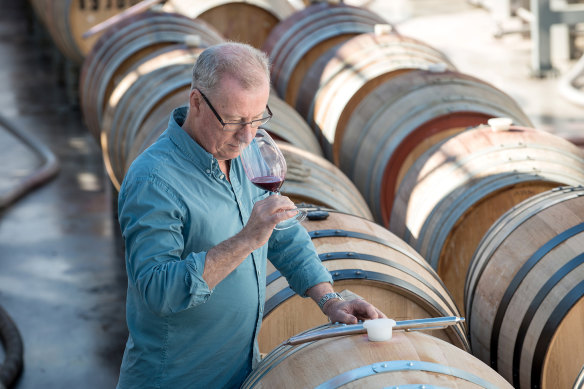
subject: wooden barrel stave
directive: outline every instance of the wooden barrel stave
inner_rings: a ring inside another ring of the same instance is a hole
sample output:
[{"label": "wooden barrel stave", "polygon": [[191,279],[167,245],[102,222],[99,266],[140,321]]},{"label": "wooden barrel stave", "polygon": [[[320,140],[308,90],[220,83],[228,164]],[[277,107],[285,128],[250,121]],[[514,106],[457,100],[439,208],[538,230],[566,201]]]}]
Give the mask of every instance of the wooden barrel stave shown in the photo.
[{"label": "wooden barrel stave", "polygon": [[522,202],[507,212],[492,226],[484,237],[474,257],[467,278],[465,299],[468,315],[473,354],[492,366],[517,387],[540,387],[545,388],[566,387],[575,382],[584,363],[584,282],[581,277],[584,272],[584,204],[582,187],[564,187],[541,193]]},{"label": "wooden barrel stave", "polygon": [[137,131],[124,158],[125,164],[124,175],[136,157],[154,142],[166,129],[168,125],[169,116],[173,109],[188,104],[189,89],[177,89],[172,93],[166,96],[157,104],[156,108],[149,111],[148,116],[144,119],[143,123]]},{"label": "wooden barrel stave", "polygon": [[445,55],[419,41],[394,33],[370,33],[359,35],[347,40],[324,53],[319,60],[315,61],[302,80],[295,107],[305,118],[321,139],[321,144],[328,158],[339,166],[339,153],[346,124],[361,100],[377,87],[404,72],[417,69],[427,69],[441,63],[444,68],[454,70],[453,66]]},{"label": "wooden barrel stave", "polygon": [[190,89],[190,82],[185,82],[184,73],[169,80],[159,88],[149,97],[156,99],[150,104],[144,104],[137,109],[135,116],[140,119],[131,123],[127,123],[127,130],[123,132],[123,136],[118,144],[117,160],[120,171],[119,173],[122,178],[126,171],[125,167],[130,165],[132,161],[128,157],[139,133],[143,131],[154,131],[158,127],[153,127],[150,123],[159,121],[159,114],[165,113],[167,124],[169,116],[173,109],[177,107],[170,108],[170,103],[174,103],[174,97],[179,96],[183,102],[187,102]]},{"label": "wooden barrel stave", "polygon": [[337,5],[325,3],[311,5],[300,11],[296,12],[276,26],[267,38],[263,48],[270,56],[273,64],[272,69],[273,83],[279,95],[290,105],[295,106],[296,94],[304,75],[313,62],[331,47],[355,35],[373,31],[375,24],[388,24],[381,17],[366,9],[342,4]]},{"label": "wooden barrel stave", "polygon": [[404,161],[411,151],[424,144],[427,148],[433,144],[421,143],[429,137],[437,141],[448,134],[487,122],[488,118],[502,116],[512,118],[518,125],[530,125],[529,119],[513,99],[504,93],[481,80],[465,74],[453,72],[428,72],[419,70],[403,74],[380,86],[370,93],[362,100],[347,124],[341,145],[340,156],[340,167],[361,191],[372,210],[377,221],[388,225],[394,201],[394,195],[399,185],[397,179]]},{"label": "wooden barrel stave", "polygon": [[485,126],[458,134],[429,150],[413,165],[400,186],[393,208],[390,229],[420,252],[438,273],[459,305],[463,306],[464,281],[473,255],[481,239],[493,223],[506,211],[527,198],[560,185],[574,185],[584,181],[584,157],[578,148],[561,138],[548,133],[527,128],[512,127],[511,131],[495,132]]},{"label": "wooden barrel stave", "polygon": [[150,75],[158,77],[145,77],[138,80],[132,88],[134,92],[140,90],[144,94],[131,96],[132,89],[124,96],[120,102],[120,106],[116,108],[115,120],[109,128],[109,134],[108,138],[109,148],[112,151],[110,159],[117,169],[116,174],[119,177],[123,177],[124,158],[124,151],[127,144],[131,143],[136,131],[140,128],[141,122],[147,114],[159,104],[160,100],[177,89],[186,90],[190,85],[185,76],[190,69],[189,63],[180,67],[163,68],[160,72],[156,71]]},{"label": "wooden barrel stave", "polygon": [[278,23],[280,19],[269,10],[245,3],[233,3],[216,7],[200,14],[197,18],[205,21],[216,28],[227,39],[247,43],[257,48],[261,48],[267,37],[271,31]]},{"label": "wooden barrel stave", "polygon": [[92,27],[122,12],[131,6],[136,4],[139,0],[131,0],[120,2],[97,2],[95,7],[90,7],[88,2],[83,2],[68,0],[32,0],[33,8],[47,29],[59,51],[76,64],[82,64],[86,55],[97,41],[102,33],[99,33],[87,38],[83,38],[83,34]]},{"label": "wooden barrel stave", "polygon": [[[135,110],[124,112],[128,100],[135,101],[139,97],[131,97],[125,93],[137,93],[135,84],[142,85],[143,81],[148,79],[149,73],[165,67],[190,65],[191,67],[198,54],[199,50],[184,50],[180,48],[165,54],[155,54],[152,60],[138,66],[144,73],[134,80],[127,83],[121,82],[113,92],[105,109],[101,137],[102,146],[107,144],[104,160],[106,167],[113,164],[116,168],[114,175],[117,179],[113,180],[115,188],[120,183],[119,179],[124,176],[127,169],[136,156],[148,146],[161,132],[159,122],[162,121],[162,131],[167,127],[169,113],[175,108],[188,103],[189,86],[188,75],[185,70],[175,82],[179,85],[162,85],[159,89],[153,90],[149,101],[145,101],[143,106],[136,108],[142,111],[138,114]],[[132,114],[136,122],[126,121],[126,126],[123,131],[123,137],[115,130],[120,128],[120,116],[125,113]],[[153,131],[157,133],[154,138],[147,133]]]},{"label": "wooden barrel stave", "polygon": [[[120,64],[110,62],[111,67],[102,69],[102,73],[95,73],[103,76],[93,79],[95,81],[81,87],[86,91],[92,90],[93,92],[83,92],[91,97],[81,102],[85,122],[92,134],[99,140],[99,136],[102,130],[103,120],[104,113],[108,106],[114,106],[129,87],[141,76],[139,72],[148,72],[153,70],[158,66],[167,61],[166,66],[171,62],[179,60],[188,52],[196,53],[196,50],[191,49],[183,45],[163,46],[162,42],[155,41],[145,42],[142,39],[142,43],[147,43],[146,50],[152,54],[141,53],[146,56],[138,60],[125,72],[115,67]],[[132,47],[125,47],[129,52]],[[110,80],[109,84],[105,80]],[[96,81],[97,85],[92,85]]]},{"label": "wooden barrel stave", "polygon": [[[180,20],[179,15],[165,15],[164,19],[160,21],[160,25],[155,25],[156,21],[149,17],[146,21],[145,30],[139,31],[136,36],[129,39],[127,30],[122,33],[124,37],[112,36],[112,40],[117,42],[109,49],[115,52],[115,57],[96,61],[103,66],[107,60],[107,67],[104,67],[103,75],[99,84],[97,107],[102,110],[108,97],[118,80],[128,73],[129,69],[135,69],[136,63],[141,60],[148,57],[152,58],[157,53],[166,53],[168,49],[178,48],[180,56],[180,50],[191,51],[198,51],[211,45],[223,42],[223,38],[211,27],[202,21]],[[132,23],[132,29],[136,28],[136,23]],[[198,39],[190,39],[194,36]]]},{"label": "wooden barrel stave", "polygon": [[125,159],[124,152],[126,145],[133,143],[133,137],[147,114],[162,99],[178,90],[186,91],[190,86],[190,77],[193,59],[191,58],[188,63],[165,67],[161,67],[137,79],[114,107],[108,108],[104,114],[101,139],[102,149],[105,165],[111,180],[115,187],[119,188],[125,174]]},{"label": "wooden barrel stave", "polygon": [[[155,61],[156,55],[161,55],[160,60],[168,60],[174,56],[173,49],[179,50],[193,50],[213,44],[222,42],[223,38],[211,27],[203,21],[194,21],[182,15],[176,14],[164,14],[152,12],[145,12],[120,23],[113,28],[107,31],[88,54],[81,70],[80,79],[80,98],[86,124],[97,139],[99,135],[102,114],[114,89],[123,81],[128,82],[127,76],[147,60]],[[193,36],[199,37],[198,46],[184,45]]]},{"label": "wooden barrel stave", "polygon": [[109,3],[111,7],[108,10],[108,1],[104,6],[102,1],[98,16],[95,12],[89,13],[85,10],[76,7],[74,5],[82,2],[68,0],[70,1],[59,1],[62,3],[70,3],[68,7],[63,12],[68,13],[69,17],[65,19],[67,23],[66,33],[71,39],[71,46],[78,48],[83,60],[104,33],[105,32],[98,33],[88,37],[83,37],[83,34],[89,30],[93,26],[121,13],[130,7],[139,3],[139,0],[113,1]]},{"label": "wooden barrel stave", "polygon": [[[383,342],[370,342],[366,334],[352,335],[325,339],[293,346],[281,345],[268,354],[252,372],[243,384],[241,388],[289,388],[308,387],[313,388],[346,387],[408,387],[416,386],[470,388],[511,388],[511,385],[487,365],[466,352],[438,338],[421,333],[403,332],[395,331],[390,340]],[[328,325],[307,330],[306,333],[335,327]]]},{"label": "wooden barrel stave", "polygon": [[[405,319],[446,316],[457,316],[458,309],[439,278],[424,259],[401,240],[380,225],[359,217],[330,210],[326,220],[309,220],[302,222],[308,231],[324,265],[328,268],[335,280],[335,289],[339,291],[346,289],[370,301],[390,317],[398,319]],[[326,318],[311,300],[298,297],[290,290],[286,280],[270,265],[267,271],[266,305],[259,341],[262,352],[270,351],[281,342],[299,332],[326,322]],[[433,331],[432,334],[448,341],[463,349],[468,350],[464,326],[461,322],[459,327]]]},{"label": "wooden barrel stave", "polygon": [[190,0],[170,0],[164,5],[163,10],[184,14],[190,18],[203,20],[218,30],[225,39],[248,43],[257,48],[261,48],[271,32],[278,24],[282,20],[293,14],[297,10],[286,0],[239,0],[235,1],[219,0],[198,0],[194,2]]},{"label": "wooden barrel stave", "polygon": [[163,8],[166,11],[178,12],[192,18],[196,18],[201,14],[209,11],[216,7],[228,5],[235,5],[239,3],[245,3],[261,9],[269,10],[270,13],[274,15],[279,19],[285,19],[297,10],[288,0],[203,0],[199,0],[195,6],[191,0],[168,0]]}]

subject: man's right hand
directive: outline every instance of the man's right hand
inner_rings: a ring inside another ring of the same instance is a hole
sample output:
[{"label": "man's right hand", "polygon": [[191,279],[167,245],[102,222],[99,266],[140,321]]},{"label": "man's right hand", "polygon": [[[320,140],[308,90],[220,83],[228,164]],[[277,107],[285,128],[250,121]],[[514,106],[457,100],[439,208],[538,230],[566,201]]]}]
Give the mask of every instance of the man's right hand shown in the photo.
[{"label": "man's right hand", "polygon": [[248,222],[239,233],[208,250],[206,257],[205,266],[203,274],[203,278],[207,283],[210,289],[212,289],[231,272],[253,251],[264,245],[269,239],[276,224],[295,215],[296,212],[294,203],[287,196],[272,195],[265,199],[256,202],[253,208]]},{"label": "man's right hand", "polygon": [[240,233],[244,235],[253,243],[254,249],[261,247],[267,242],[276,224],[289,218],[295,216],[297,212],[295,204],[286,196],[277,195],[273,195],[255,203],[248,221],[246,225]]}]

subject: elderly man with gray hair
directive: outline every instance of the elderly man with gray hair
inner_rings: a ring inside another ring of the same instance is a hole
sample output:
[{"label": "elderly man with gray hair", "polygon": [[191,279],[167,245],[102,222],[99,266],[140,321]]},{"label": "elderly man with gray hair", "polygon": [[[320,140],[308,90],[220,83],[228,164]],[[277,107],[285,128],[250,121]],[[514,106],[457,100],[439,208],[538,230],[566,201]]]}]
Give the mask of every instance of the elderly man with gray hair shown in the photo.
[{"label": "elderly man with gray hair", "polygon": [[353,323],[386,316],[364,300],[343,301],[333,290],[331,275],[321,263],[307,231],[300,224],[284,230],[274,230],[275,224],[296,214],[295,205],[287,196],[275,196],[253,185],[246,177],[239,157],[240,145],[252,142],[258,126],[267,122],[272,115],[267,104],[270,91],[269,61],[264,53],[246,44],[231,42],[209,47],[200,54],[193,68],[193,77],[188,106],[175,109],[170,116],[168,127],[155,143],[136,158],[125,177],[119,193],[119,220],[125,243],[128,283],[126,315],[129,335],[121,367],[118,388],[238,388],[260,359],[257,339],[262,319],[265,297],[267,257],[285,277],[298,295],[312,298],[333,322]]}]

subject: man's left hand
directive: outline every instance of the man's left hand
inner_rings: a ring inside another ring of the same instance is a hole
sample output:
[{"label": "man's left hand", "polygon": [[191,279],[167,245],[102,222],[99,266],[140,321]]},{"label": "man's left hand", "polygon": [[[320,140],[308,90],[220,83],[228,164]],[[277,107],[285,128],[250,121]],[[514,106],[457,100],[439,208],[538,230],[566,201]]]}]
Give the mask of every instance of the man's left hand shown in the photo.
[{"label": "man's left hand", "polygon": [[323,307],[323,311],[329,318],[332,323],[357,324],[359,320],[367,320],[381,318],[386,318],[385,314],[368,302],[362,299],[355,299],[347,301],[345,300],[334,299],[327,302]]}]

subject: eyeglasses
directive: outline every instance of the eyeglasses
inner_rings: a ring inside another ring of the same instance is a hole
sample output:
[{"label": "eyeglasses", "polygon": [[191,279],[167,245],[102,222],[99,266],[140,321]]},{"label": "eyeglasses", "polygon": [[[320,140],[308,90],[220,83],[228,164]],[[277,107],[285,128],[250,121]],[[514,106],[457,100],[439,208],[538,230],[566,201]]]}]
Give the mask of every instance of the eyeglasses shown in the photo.
[{"label": "eyeglasses", "polygon": [[197,89],[213,113],[222,126],[224,131],[237,131],[249,124],[252,128],[256,128],[266,123],[271,119],[273,115],[268,105],[266,105],[268,116],[263,118],[258,119],[247,122],[224,122],[213,106],[203,92],[201,92],[197,87]]}]

